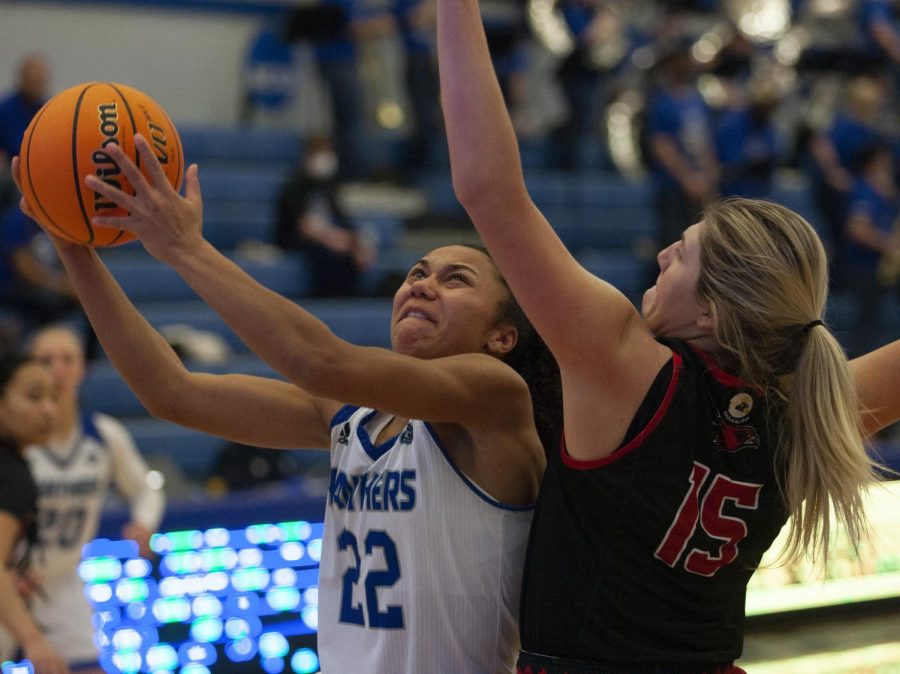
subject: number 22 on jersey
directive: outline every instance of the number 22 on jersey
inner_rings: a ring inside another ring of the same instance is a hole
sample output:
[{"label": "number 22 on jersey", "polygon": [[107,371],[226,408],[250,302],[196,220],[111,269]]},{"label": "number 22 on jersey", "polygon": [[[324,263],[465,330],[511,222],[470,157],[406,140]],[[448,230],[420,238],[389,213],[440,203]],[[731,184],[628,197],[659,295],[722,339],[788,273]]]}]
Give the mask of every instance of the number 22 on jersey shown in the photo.
[{"label": "number 22 on jersey", "polygon": [[[371,530],[366,534],[361,551],[356,535],[345,528],[337,538],[338,550],[348,550],[352,556],[353,562],[344,574],[341,601],[340,618],[341,622],[383,629],[404,629],[403,606],[389,605],[383,609],[379,606],[378,589],[392,587],[400,577],[400,567],[396,547],[390,536],[383,530]],[[369,559],[378,548],[383,552],[385,568],[377,570],[369,570],[362,579],[362,561],[361,552]],[[365,612],[361,602],[353,603],[354,588],[362,582],[365,592]]]}]

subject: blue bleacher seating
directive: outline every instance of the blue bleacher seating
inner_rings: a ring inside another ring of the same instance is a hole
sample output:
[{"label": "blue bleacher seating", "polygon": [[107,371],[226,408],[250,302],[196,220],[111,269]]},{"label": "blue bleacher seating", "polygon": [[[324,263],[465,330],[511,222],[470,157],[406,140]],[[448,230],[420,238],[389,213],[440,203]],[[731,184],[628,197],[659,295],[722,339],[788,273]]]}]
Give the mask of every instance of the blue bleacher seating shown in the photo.
[{"label": "blue bleacher seating", "polygon": [[187,475],[200,478],[208,476],[218,452],[227,442],[223,439],[158,419],[147,417],[121,419],[142,453],[149,458],[160,457],[167,459],[176,465]]},{"label": "blue bleacher seating", "polygon": [[[355,344],[388,347],[390,343],[390,324],[391,300],[384,298],[329,299],[303,300],[303,307],[326,323],[336,335]],[[187,324],[197,329],[213,332],[222,336],[234,350],[245,353],[246,347],[215,312],[200,300],[199,301],[140,303],[138,307],[142,315],[157,328],[173,324]]]},{"label": "blue bleacher seating", "polygon": [[230,168],[213,168],[201,172],[200,179],[204,201],[233,202],[250,202],[273,203],[282,184],[287,177],[287,173],[279,167],[272,169],[251,165],[246,167]]},{"label": "blue bleacher seating", "polygon": [[178,129],[182,142],[187,163],[196,162],[200,164],[201,177],[207,164],[227,164],[231,163],[244,164],[249,160],[268,163],[270,166],[285,169],[296,164],[301,149],[301,136],[299,132],[288,129],[274,129],[179,125]]},{"label": "blue bleacher seating", "polygon": [[[180,301],[197,298],[194,293],[173,269],[151,257],[139,249],[108,250],[103,253],[105,263],[128,295],[133,301]],[[239,265],[262,284],[279,293],[289,296],[300,296],[308,293],[310,286],[308,269],[300,255],[288,253],[276,263],[265,263],[235,258]]]},{"label": "blue bleacher seating", "polygon": [[[81,400],[86,409],[95,410],[117,417],[137,417],[146,416],[147,412],[121,376],[109,361],[100,360],[91,364],[81,388]],[[189,370],[216,373],[233,373],[284,379],[253,353],[240,353],[232,355],[225,363],[206,363],[189,361],[185,364]]]}]

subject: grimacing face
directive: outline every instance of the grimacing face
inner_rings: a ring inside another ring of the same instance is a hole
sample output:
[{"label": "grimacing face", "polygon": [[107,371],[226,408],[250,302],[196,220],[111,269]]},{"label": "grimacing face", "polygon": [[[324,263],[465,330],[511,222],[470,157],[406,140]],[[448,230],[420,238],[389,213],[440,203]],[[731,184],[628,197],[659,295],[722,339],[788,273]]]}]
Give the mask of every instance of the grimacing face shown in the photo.
[{"label": "grimacing face", "polygon": [[492,261],[482,252],[468,247],[455,245],[438,248],[426,254],[411,268],[405,280],[394,296],[391,325],[392,346],[396,352],[423,358],[433,358],[465,353],[482,352],[500,355],[514,346],[516,337],[514,329],[497,325],[498,311],[508,294]]},{"label": "grimacing face", "polygon": [[52,377],[48,368],[38,362],[30,362],[19,367],[0,396],[0,434],[13,440],[19,446],[47,441],[55,425],[58,411],[55,388]]}]

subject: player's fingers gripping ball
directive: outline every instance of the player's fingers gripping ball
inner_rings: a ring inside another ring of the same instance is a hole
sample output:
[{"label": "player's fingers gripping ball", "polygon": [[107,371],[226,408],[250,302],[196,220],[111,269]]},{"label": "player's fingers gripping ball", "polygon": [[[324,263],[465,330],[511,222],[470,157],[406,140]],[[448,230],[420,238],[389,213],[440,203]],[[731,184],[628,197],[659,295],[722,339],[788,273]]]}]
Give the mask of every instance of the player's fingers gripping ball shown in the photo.
[{"label": "player's fingers gripping ball", "polygon": [[131,184],[106,151],[111,144],[116,144],[137,164],[146,178],[148,174],[134,143],[134,135],[139,132],[147,139],[168,180],[176,190],[180,189],[184,171],[183,149],[176,128],[162,107],[144,93],[126,85],[102,82],[89,82],[67,89],[52,97],[37,113],[26,130],[20,152],[21,187],[27,203],[39,223],[52,233],[71,242],[97,247],[118,245],[134,239],[134,234],[117,228],[94,226],[91,221],[93,216],[125,216],[126,211],[84,184],[84,177],[91,173],[128,194],[134,194]]}]

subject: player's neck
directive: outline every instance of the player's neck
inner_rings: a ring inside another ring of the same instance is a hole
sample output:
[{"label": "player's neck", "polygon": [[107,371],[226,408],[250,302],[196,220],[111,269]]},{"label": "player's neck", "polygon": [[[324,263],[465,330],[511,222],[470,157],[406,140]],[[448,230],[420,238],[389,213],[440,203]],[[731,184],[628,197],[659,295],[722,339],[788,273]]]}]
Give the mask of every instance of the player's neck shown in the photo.
[{"label": "player's neck", "polygon": [[63,440],[69,437],[79,420],[79,409],[77,404],[68,405],[63,402],[60,406],[58,422],[54,431],[51,437],[51,441],[56,441]]}]

